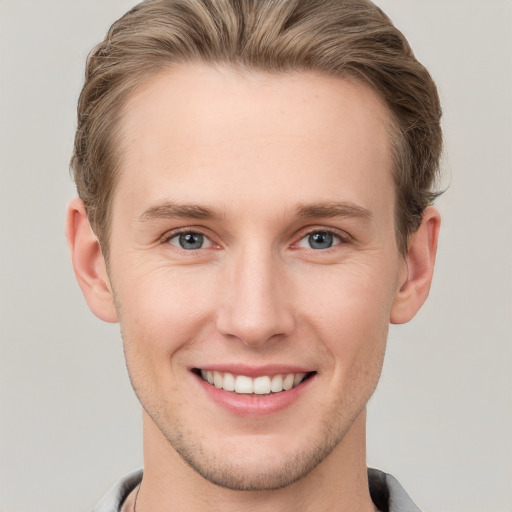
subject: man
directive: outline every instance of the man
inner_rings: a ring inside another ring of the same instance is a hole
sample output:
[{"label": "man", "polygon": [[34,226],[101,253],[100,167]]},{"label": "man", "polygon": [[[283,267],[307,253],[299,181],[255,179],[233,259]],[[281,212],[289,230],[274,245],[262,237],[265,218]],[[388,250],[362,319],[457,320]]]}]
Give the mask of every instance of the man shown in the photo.
[{"label": "man", "polygon": [[417,62],[403,36],[377,7],[366,0],[147,0],[114,24],[105,38],[90,55],[80,102],[72,167],[79,195],[68,207],[67,233],[76,276],[91,310],[102,320],[120,323],[130,380],[143,408],[144,470],[121,480],[95,511],[200,511],[204,510],[393,511],[418,510],[396,480],[376,470],[367,470],[365,456],[365,408],[380,376],[389,323],[406,323],[416,314],[429,293],[441,217],[431,205],[441,146],[440,107],[435,86],[425,68]]}]

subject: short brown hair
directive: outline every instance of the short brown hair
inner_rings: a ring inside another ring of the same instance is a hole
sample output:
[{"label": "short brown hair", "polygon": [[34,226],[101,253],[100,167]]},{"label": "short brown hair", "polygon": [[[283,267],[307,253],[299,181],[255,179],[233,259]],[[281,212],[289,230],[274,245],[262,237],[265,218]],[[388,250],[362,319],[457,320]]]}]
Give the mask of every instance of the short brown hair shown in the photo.
[{"label": "short brown hair", "polygon": [[393,122],[392,144],[396,193],[396,231],[399,250],[406,251],[408,236],[418,228],[424,210],[437,195],[433,188],[438,170],[442,143],[440,123],[441,109],[435,84],[425,67],[418,62],[404,36],[381,10],[368,0],[146,0],[135,7],[112,25],[104,40],[92,50],[87,61],[85,81],[78,104],[78,123],[71,165],[79,196],[83,199],[91,225],[98,236],[104,251],[108,253],[109,223],[109,207],[121,161],[118,127],[123,107],[130,95],[144,81],[169,66],[197,61],[214,64],[226,64],[239,68],[275,72],[305,70],[358,80],[371,86],[386,103]]}]

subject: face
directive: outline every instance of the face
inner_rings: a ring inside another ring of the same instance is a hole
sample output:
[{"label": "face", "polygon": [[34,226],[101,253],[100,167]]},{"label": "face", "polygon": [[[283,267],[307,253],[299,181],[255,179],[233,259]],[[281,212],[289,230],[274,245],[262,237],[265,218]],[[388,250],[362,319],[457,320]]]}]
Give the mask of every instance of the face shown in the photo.
[{"label": "face", "polygon": [[405,274],[405,264],[397,249],[394,225],[394,194],[387,111],[373,92],[361,84],[304,72],[293,74],[237,73],[228,69],[191,65],[154,77],[129,100],[122,126],[125,156],[112,204],[109,276],[121,325],[129,376],[153,430],[195,470],[212,482],[233,489],[278,488],[303,477],[326,458],[355,425],[375,387],[380,373],[392,306]]}]

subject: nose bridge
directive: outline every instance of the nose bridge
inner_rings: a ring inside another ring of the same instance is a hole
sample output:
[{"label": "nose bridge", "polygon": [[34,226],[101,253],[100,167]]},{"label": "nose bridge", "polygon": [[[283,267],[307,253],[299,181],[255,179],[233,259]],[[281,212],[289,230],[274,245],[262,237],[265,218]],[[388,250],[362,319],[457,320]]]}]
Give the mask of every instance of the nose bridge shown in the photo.
[{"label": "nose bridge", "polygon": [[258,346],[277,336],[287,336],[293,328],[294,320],[292,308],[285,287],[285,274],[281,259],[273,254],[272,247],[260,242],[241,248],[231,256],[226,281],[224,285],[222,307],[218,315],[218,329],[224,334],[238,338],[249,346]]}]

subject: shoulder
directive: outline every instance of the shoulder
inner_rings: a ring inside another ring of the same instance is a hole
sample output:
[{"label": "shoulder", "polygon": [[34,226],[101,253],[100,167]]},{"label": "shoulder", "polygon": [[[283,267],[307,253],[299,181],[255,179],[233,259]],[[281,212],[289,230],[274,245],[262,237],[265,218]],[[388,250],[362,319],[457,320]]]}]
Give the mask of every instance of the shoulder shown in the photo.
[{"label": "shoulder", "polygon": [[[395,477],[389,474],[373,468],[368,468],[368,477],[370,493],[374,504],[383,512],[421,512]],[[92,511],[93,512],[120,512],[121,507],[130,492],[141,482],[143,474],[142,468],[129,474],[116,483]]]},{"label": "shoulder", "polygon": [[374,503],[381,512],[421,512],[401,485],[396,478],[389,474],[373,468],[368,468],[368,477],[370,494]]},{"label": "shoulder", "polygon": [[91,512],[120,512],[121,507],[128,495],[142,480],[143,470],[140,469],[127,475],[116,483],[107,494],[96,506]]}]

